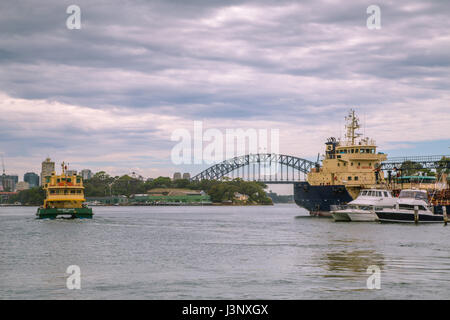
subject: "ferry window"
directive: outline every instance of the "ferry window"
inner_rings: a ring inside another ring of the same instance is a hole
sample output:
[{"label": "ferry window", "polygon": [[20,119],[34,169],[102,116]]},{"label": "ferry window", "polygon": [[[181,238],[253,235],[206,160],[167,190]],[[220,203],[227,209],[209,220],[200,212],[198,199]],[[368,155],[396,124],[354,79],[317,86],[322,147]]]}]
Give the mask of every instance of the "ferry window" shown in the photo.
[{"label": "ferry window", "polygon": [[358,166],[360,166],[360,162],[358,162]]},{"label": "ferry window", "polygon": [[77,178],[76,181],[76,183],[80,183],[80,178]]},{"label": "ferry window", "polygon": [[380,197],[382,196],[382,193],[379,191],[377,191],[377,196]]},{"label": "ferry window", "polygon": [[59,177],[57,180],[57,183],[61,182],[60,181]]},{"label": "ferry window", "polygon": [[75,194],[75,190],[71,190],[71,194]]},{"label": "ferry window", "polygon": [[81,193],[81,190],[77,190],[77,193]]},{"label": "ferry window", "polygon": [[353,162],[351,162],[351,166],[353,166]]},{"label": "ferry window", "polygon": [[337,164],[339,168],[340,164],[340,163]]},{"label": "ferry window", "polygon": [[386,192],[384,192],[384,197],[388,197],[388,193]]},{"label": "ferry window", "polygon": [[71,182],[71,178],[69,178],[68,177],[67,182]]},{"label": "ferry window", "polygon": [[366,153],[371,153],[371,150],[370,149],[366,149]]},{"label": "ferry window", "polygon": [[358,176],[355,176],[354,180],[357,181],[358,181]]},{"label": "ferry window", "polygon": [[369,191],[368,194],[369,196],[373,196],[373,191]]},{"label": "ferry window", "polygon": [[354,153],[354,149],[351,149],[351,153]]},{"label": "ferry window", "polygon": [[50,190],[50,194],[54,194],[55,192],[55,190]]},{"label": "ferry window", "polygon": [[352,179],[352,177],[350,176],[348,176],[348,180],[351,181]]},{"label": "ferry window", "polygon": [[364,153],[364,149],[360,149],[360,153]]},{"label": "ferry window", "polygon": [[346,166],[346,165],[345,161],[343,165]]}]

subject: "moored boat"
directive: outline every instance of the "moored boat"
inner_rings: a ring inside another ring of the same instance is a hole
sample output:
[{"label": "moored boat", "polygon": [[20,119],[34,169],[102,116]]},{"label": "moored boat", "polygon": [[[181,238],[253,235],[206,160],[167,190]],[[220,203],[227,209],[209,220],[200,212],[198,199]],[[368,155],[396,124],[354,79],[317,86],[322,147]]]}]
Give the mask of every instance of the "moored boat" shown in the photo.
[{"label": "moored boat", "polygon": [[358,197],[347,205],[337,210],[332,211],[332,215],[335,221],[342,221],[365,222],[376,221],[377,217],[375,213],[375,209],[389,208],[393,208],[396,202],[395,198],[393,198],[390,192],[386,189],[365,189],[360,192]]},{"label": "moored boat", "polygon": [[420,190],[408,189],[401,191],[395,207],[391,209],[386,208],[382,210],[378,210],[375,212],[380,222],[418,223],[444,223],[444,214],[435,213],[429,209],[431,208],[426,190]]},{"label": "moored boat", "polygon": [[81,176],[75,175],[67,175],[66,172],[67,167],[62,162],[62,174],[57,176],[55,172],[52,172],[51,176],[45,177],[44,189],[46,197],[43,205],[38,209],[36,214],[38,218],[49,218],[53,219],[59,216],[71,218],[92,218],[93,214],[92,209],[85,205],[84,190],[83,182]]}]

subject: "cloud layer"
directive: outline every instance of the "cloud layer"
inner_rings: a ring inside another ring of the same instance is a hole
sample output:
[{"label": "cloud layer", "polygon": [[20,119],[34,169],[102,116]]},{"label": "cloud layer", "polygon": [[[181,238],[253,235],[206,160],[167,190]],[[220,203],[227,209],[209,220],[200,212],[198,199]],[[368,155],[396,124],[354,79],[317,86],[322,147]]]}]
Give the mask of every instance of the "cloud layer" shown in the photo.
[{"label": "cloud layer", "polygon": [[[68,30],[65,25],[68,1],[48,1],[41,5],[23,1],[0,4],[0,109],[1,129],[0,150],[5,153],[9,171],[20,173],[30,170],[38,170],[40,161],[46,156],[71,162],[77,167],[105,168],[117,174],[137,170],[146,175],[170,174],[179,168],[170,163],[171,132],[178,128],[192,129],[193,120],[202,120],[208,128],[280,128],[281,152],[311,158],[321,151],[324,138],[342,133],[343,118],[350,107],[356,108],[366,123],[366,134],[375,138],[386,151],[413,147],[422,141],[450,141],[450,40],[449,3],[444,1],[378,1],[381,11],[381,30],[369,30],[366,25],[368,3],[335,1],[160,1],[78,1],[81,11],[82,30]],[[449,153],[436,148],[434,153]],[[188,170],[200,171],[200,167]]]}]

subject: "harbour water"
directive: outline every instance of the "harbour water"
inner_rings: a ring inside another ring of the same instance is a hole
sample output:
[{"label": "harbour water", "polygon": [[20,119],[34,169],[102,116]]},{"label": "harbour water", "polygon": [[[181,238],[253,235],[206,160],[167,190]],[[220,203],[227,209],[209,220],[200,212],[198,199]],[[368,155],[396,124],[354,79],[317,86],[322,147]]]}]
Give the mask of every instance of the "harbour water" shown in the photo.
[{"label": "harbour water", "polygon": [[[277,205],[273,206],[221,207],[94,207],[95,217],[91,220],[35,220],[36,207],[0,207],[0,299],[448,299],[450,291],[450,226],[436,225],[410,225],[367,223],[335,223],[330,219],[309,217],[306,211],[294,205]],[[68,290],[66,268],[75,264],[81,268],[81,290]],[[380,267],[381,289],[367,289],[367,268],[372,265]]]}]

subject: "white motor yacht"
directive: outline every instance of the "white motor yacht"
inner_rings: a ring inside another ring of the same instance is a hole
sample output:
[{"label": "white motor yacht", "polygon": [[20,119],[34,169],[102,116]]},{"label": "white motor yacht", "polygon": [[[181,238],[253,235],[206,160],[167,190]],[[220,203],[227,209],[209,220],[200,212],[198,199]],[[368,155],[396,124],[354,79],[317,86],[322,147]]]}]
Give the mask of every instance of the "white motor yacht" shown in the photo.
[{"label": "white motor yacht", "polygon": [[385,189],[365,189],[360,191],[360,193],[356,199],[352,201],[346,206],[333,211],[332,210],[332,215],[335,221],[355,221],[360,222],[377,221],[377,216],[374,211],[384,208],[393,208],[396,203],[396,199],[392,196],[391,192]]},{"label": "white motor yacht", "polygon": [[444,217],[442,213],[438,214],[433,213],[430,209],[430,204],[428,200],[428,196],[427,191],[423,190],[410,189],[406,189],[401,191],[395,207],[390,209],[386,208],[382,210],[376,210],[376,214],[380,222],[401,222],[412,223],[416,222],[416,212],[417,214],[417,222],[424,223],[441,223],[444,221]]}]

